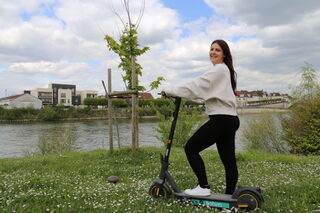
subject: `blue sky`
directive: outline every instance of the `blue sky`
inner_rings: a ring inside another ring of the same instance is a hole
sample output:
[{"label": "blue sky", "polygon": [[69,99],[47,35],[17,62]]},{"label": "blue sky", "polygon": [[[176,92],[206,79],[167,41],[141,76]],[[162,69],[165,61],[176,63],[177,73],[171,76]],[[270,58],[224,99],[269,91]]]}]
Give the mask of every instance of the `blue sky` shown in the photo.
[{"label": "blue sky", "polygon": [[33,12],[30,12],[24,11],[21,13],[20,14],[21,18],[25,21],[30,21],[31,17],[34,16],[44,15],[50,18],[57,18],[55,14],[54,9],[57,5],[56,3],[41,3],[37,6],[39,7]]},{"label": "blue sky", "polygon": [[[143,75],[140,79],[145,88],[160,75],[166,78],[163,87],[182,82],[186,82],[210,69],[211,65],[208,59],[208,48],[213,39],[224,39],[229,43],[234,59],[234,65],[238,75],[238,89],[256,90],[261,89],[271,92],[290,92],[289,85],[296,85],[299,80],[297,73],[306,60],[318,70],[320,66],[320,40],[319,36],[320,32],[320,2],[316,0],[309,0],[303,3],[298,0],[283,0],[275,5],[275,1],[261,1],[248,0],[244,5],[242,0],[146,0],[145,12],[139,28],[140,43],[149,46],[150,50],[137,60],[143,67]],[[78,90],[96,90],[103,94],[101,80],[106,80],[106,70],[110,67],[113,71],[113,80],[114,90],[123,90],[124,86],[118,66],[119,61],[118,56],[108,50],[103,39],[105,33],[117,39],[122,27],[118,17],[112,12],[112,8],[125,20],[125,14],[120,0],[91,1],[79,0],[34,0],[30,1],[12,0],[2,2],[0,9],[0,98],[5,95],[4,90],[9,94],[17,94],[26,89],[45,87],[50,83],[61,83],[76,84]],[[141,4],[140,0],[129,0],[133,17],[137,17]]]},{"label": "blue sky", "polygon": [[204,1],[200,0],[162,0],[162,2],[166,7],[171,8],[177,11],[183,22],[191,22],[198,19],[202,17],[208,18],[212,16],[214,11],[213,10],[213,9],[208,6]]}]

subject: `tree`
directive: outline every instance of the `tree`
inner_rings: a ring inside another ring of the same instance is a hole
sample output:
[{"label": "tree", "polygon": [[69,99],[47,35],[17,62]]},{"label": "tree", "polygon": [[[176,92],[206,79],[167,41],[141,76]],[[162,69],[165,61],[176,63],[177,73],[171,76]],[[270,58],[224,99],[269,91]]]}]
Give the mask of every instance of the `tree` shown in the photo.
[{"label": "tree", "polygon": [[[126,11],[127,15],[128,22],[125,23],[119,14],[115,12],[123,24],[124,28],[120,37],[120,43],[116,42],[111,36],[107,35],[105,37],[109,49],[119,55],[121,61],[118,67],[124,71],[126,75],[122,75],[124,82],[128,90],[134,90],[132,97],[132,147],[133,155],[135,155],[136,147],[137,149],[139,145],[138,140],[138,99],[137,95],[138,91],[143,91],[147,89],[139,84],[138,76],[142,76],[142,66],[136,62],[136,57],[141,55],[145,53],[150,47],[145,47],[139,48],[138,38],[137,34],[137,29],[140,23],[141,19],[143,15],[144,7],[144,0],[136,23],[133,23],[130,13],[129,4],[129,0],[122,0]],[[152,82],[150,86],[153,89],[157,87],[163,79],[163,77],[159,77],[156,82]],[[112,152],[112,139],[110,136],[110,149]],[[110,126],[111,131],[112,133],[112,129]]]},{"label": "tree", "polygon": [[301,80],[298,86],[294,88],[292,95],[294,99],[294,104],[291,112],[289,117],[283,120],[284,134],[285,138],[288,142],[292,149],[293,153],[308,155],[319,155],[320,153],[320,85],[317,78],[317,70],[314,69],[312,65],[306,62],[306,66],[302,67],[301,74]]},{"label": "tree", "polygon": [[292,102],[295,103],[312,99],[316,97],[319,94],[320,90],[320,86],[317,75],[317,70],[314,69],[312,64],[310,64],[307,62],[305,62],[305,66],[302,66],[301,69],[300,74],[301,78],[300,82],[297,86],[293,87],[292,88]]},{"label": "tree", "polygon": [[[138,38],[138,34],[137,30],[141,20],[143,14],[144,8],[144,3],[136,23],[132,23],[132,19],[130,15],[129,4],[129,0],[123,0],[123,1],[127,15],[128,22],[126,24],[123,20],[115,11],[115,13],[120,19],[124,26],[124,30],[123,30],[118,43],[110,36],[106,34],[105,39],[107,41],[107,45],[109,49],[119,55],[121,61],[118,67],[124,71],[126,75],[122,75],[124,81],[126,86],[128,90],[136,89],[139,91],[144,91],[147,89],[143,86],[139,85],[139,81],[137,78],[137,88],[132,88],[132,67],[134,62],[135,70],[138,76],[142,76],[142,66],[135,61],[132,60],[132,57],[137,58],[135,57],[142,55],[151,48],[145,47],[139,48]],[[164,77],[158,77],[156,81],[152,82],[150,85],[151,89],[155,89],[159,86],[160,82],[164,80]]]},{"label": "tree", "polygon": [[[131,26],[124,29],[120,38],[120,43],[118,43],[110,36],[106,34],[105,39],[107,42],[109,50],[111,50],[118,54],[121,60],[120,64],[117,66],[125,72],[125,75],[123,75],[123,79],[126,85],[129,90],[135,89],[137,88],[132,88],[132,56],[139,56],[145,53],[150,47],[144,47],[140,49],[139,47],[137,34],[137,30],[135,29],[135,25],[129,24]],[[142,66],[135,61],[135,67],[137,75],[142,76]],[[146,90],[145,87],[139,85],[139,81],[137,79],[138,90],[142,91]]]}]

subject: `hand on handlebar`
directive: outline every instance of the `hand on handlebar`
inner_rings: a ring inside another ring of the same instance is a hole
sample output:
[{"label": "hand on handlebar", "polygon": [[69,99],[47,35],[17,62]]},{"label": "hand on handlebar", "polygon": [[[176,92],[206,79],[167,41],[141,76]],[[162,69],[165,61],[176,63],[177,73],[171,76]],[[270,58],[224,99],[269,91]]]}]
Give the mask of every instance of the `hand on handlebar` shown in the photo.
[{"label": "hand on handlebar", "polygon": [[162,91],[159,93],[157,94],[160,95],[163,97],[170,97],[168,96],[167,95],[164,91]]},{"label": "hand on handlebar", "polygon": [[162,92],[157,94],[160,95],[165,98],[172,98],[177,99],[181,99],[181,97],[168,95],[163,91],[160,91]]},{"label": "hand on handlebar", "polygon": [[163,91],[161,91],[161,96],[164,97],[168,97],[166,93]]}]

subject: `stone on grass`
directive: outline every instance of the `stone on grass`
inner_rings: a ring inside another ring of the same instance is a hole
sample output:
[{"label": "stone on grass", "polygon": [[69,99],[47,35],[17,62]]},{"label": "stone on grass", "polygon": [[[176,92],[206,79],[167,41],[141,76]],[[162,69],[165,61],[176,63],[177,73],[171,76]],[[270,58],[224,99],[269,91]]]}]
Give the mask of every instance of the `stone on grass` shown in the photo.
[{"label": "stone on grass", "polygon": [[119,181],[119,177],[115,176],[109,176],[108,178],[108,182],[111,183],[117,183]]}]

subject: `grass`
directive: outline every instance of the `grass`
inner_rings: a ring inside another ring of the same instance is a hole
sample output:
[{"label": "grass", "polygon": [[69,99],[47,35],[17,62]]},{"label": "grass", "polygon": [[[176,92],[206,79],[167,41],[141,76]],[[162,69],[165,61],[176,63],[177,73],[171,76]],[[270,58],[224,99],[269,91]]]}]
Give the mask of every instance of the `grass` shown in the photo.
[{"label": "grass", "polygon": [[[192,206],[188,203],[183,203],[173,198],[166,200],[153,200],[148,195],[148,190],[153,180],[157,178],[160,166],[159,154],[165,150],[156,148],[139,148],[136,157],[133,158],[129,149],[116,150],[112,155],[103,149],[90,152],[73,152],[51,155],[13,159],[0,159],[0,212],[158,212],[219,212],[218,210]],[[238,185],[260,186],[265,188],[264,196],[265,200],[262,212],[272,213],[277,212],[320,212],[320,156],[309,157],[289,155],[277,155],[264,152],[244,152],[237,154],[240,177]],[[181,189],[195,186],[196,180],[188,164],[182,148],[174,148],[172,152],[170,170]],[[223,167],[216,151],[210,150],[202,153],[205,160],[212,191],[220,193],[224,192],[224,176]],[[113,184],[107,182],[107,178],[112,175],[117,175],[120,179],[119,183]],[[229,212],[225,210],[221,212]]]}]

